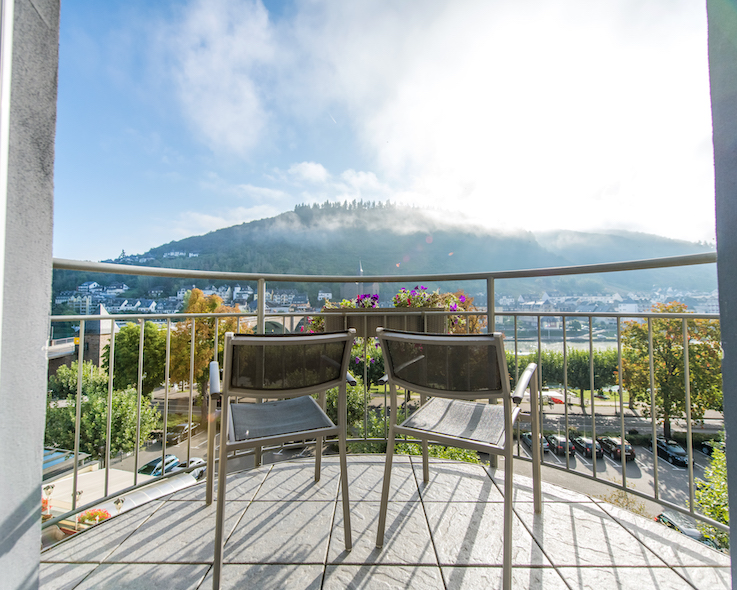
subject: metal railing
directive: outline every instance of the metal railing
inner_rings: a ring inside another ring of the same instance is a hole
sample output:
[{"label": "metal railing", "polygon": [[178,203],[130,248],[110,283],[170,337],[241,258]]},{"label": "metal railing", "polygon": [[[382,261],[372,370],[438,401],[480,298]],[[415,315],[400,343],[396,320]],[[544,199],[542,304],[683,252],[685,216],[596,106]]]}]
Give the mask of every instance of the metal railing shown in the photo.
[{"label": "metal railing", "polygon": [[[115,368],[115,329],[110,335],[105,447],[104,452],[104,496],[84,505],[77,505],[78,468],[76,459],[80,452],[80,446],[84,345],[77,350],[78,382],[76,397],[72,510],[46,522],[44,527],[149,483],[139,481],[138,473],[141,450],[141,412],[144,399],[143,390],[145,348],[144,330],[147,320],[163,323],[166,339],[162,440],[160,457],[163,465],[167,454],[168,420],[172,385],[170,378],[172,332],[190,329],[190,359],[187,404],[187,425],[192,423],[195,392],[196,327],[198,323],[211,322],[212,343],[222,337],[221,325],[228,317],[241,329],[245,324],[262,333],[266,328],[265,282],[375,283],[380,282],[413,284],[448,281],[485,281],[487,301],[494,301],[495,280],[613,272],[716,263],[716,253],[687,256],[579,266],[479,273],[411,276],[368,276],[356,277],[301,275],[264,275],[253,273],[212,272],[59,260],[54,260],[54,268],[108,273],[197,279],[257,282],[259,308],[254,313],[202,314],[124,314],[97,316],[52,316],[51,322],[79,322],[79,342],[83,344],[86,324],[91,321],[118,321],[135,322],[140,326],[138,360],[136,435],[133,456],[133,485],[116,491],[110,488],[111,423]],[[624,440],[626,436],[624,400],[622,334],[623,322],[634,319],[646,323],[650,337],[650,392],[655,391],[652,351],[652,321],[667,318],[682,322],[683,344],[685,348],[686,436],[688,459],[688,489],[686,507],[664,498],[660,488],[656,438],[658,433],[656,420],[651,418],[650,431],[653,453],[653,493],[631,488],[627,475],[627,461],[622,461],[620,481],[611,481],[600,476],[594,459],[591,475],[575,470],[567,453],[564,466],[551,461],[544,462],[549,467],[594,480],[611,488],[651,500],[694,517],[722,530],[729,528],[698,513],[695,504],[694,455],[690,409],[690,381],[688,375],[688,321],[696,319],[719,320],[718,314],[597,313],[497,311],[490,307],[474,311],[435,311],[404,309],[405,314],[421,315],[426,326],[430,316],[483,316],[484,324],[504,333],[508,343],[514,342],[507,352],[514,357],[515,378],[519,370],[520,347],[519,324],[531,317],[534,327],[531,342],[540,363],[545,337],[543,322],[545,318],[557,319],[562,327],[561,336],[556,342],[563,356],[564,431],[568,435],[572,416],[568,403],[567,360],[569,341],[567,326],[572,320],[581,320],[588,324],[587,340],[590,363],[590,402],[592,438],[596,441],[597,433],[594,388],[594,322],[608,320],[616,328],[617,370],[615,417],[619,418],[617,433]],[[363,407],[364,429],[351,442],[384,442],[386,438],[368,436],[369,398],[366,394]],[[268,316],[279,318],[285,331],[298,319],[323,314],[298,312]],[[192,436],[187,436],[185,470],[160,474],[160,479],[197,468],[189,466],[192,455]],[[339,310],[347,316],[358,316],[359,321],[370,314],[364,310]],[[539,411],[545,428],[546,415],[541,397]],[[218,360],[218,347],[210,345],[212,360]],[[656,416],[654,397],[651,393],[650,416]],[[383,401],[384,437],[386,433],[386,400]],[[543,386],[543,372],[538,372],[539,386]]]}]

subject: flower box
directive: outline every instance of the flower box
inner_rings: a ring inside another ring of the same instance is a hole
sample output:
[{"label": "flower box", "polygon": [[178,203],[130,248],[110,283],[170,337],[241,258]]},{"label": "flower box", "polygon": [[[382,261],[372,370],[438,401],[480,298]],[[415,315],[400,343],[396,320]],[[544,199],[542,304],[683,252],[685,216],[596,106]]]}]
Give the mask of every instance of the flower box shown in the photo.
[{"label": "flower box", "polygon": [[424,312],[431,312],[446,311],[441,308],[418,308],[410,312],[407,308],[335,308],[321,310],[325,320],[325,332],[341,331],[350,328],[355,328],[357,337],[375,337],[377,327],[414,332],[447,333],[447,316],[438,314],[428,314]]}]

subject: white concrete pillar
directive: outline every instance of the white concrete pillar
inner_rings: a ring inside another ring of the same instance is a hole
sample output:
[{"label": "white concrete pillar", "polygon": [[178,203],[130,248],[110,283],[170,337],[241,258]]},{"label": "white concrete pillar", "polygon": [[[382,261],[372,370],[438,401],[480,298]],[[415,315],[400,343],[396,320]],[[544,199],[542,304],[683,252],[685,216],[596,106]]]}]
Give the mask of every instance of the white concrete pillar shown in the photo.
[{"label": "white concrete pillar", "polygon": [[0,0],[0,276],[2,283],[0,294],[0,450],[3,468],[0,479],[0,587],[26,590],[38,587],[42,461],[46,390],[46,349],[51,291],[54,147],[55,136],[59,29],[59,0]]},{"label": "white concrete pillar", "polygon": [[[721,331],[724,356],[722,371],[723,376],[724,414],[727,439],[727,463],[730,506],[737,506],[737,313],[737,203],[737,6],[732,0],[708,0],[709,58],[715,169],[716,220],[718,261],[718,279]],[[737,545],[733,536],[731,546],[732,564],[737,563]],[[737,588],[737,568],[732,567],[732,587]]]}]

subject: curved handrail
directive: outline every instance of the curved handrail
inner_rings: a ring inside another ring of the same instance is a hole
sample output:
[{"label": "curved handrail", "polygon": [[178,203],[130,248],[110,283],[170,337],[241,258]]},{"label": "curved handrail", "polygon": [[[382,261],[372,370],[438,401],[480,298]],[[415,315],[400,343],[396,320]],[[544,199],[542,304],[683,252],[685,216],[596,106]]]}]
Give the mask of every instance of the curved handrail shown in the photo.
[{"label": "curved handrail", "polygon": [[[717,252],[709,252],[697,254],[627,261],[558,267],[484,272],[409,275],[360,275],[361,282],[398,282],[471,280],[525,278],[615,272],[717,263]],[[56,270],[76,270],[81,271],[145,276],[221,280],[243,280],[256,281],[260,279],[278,282],[355,282],[358,276],[332,275],[307,275],[248,273],[236,272],[191,270],[107,263],[54,258],[52,267]]]}]

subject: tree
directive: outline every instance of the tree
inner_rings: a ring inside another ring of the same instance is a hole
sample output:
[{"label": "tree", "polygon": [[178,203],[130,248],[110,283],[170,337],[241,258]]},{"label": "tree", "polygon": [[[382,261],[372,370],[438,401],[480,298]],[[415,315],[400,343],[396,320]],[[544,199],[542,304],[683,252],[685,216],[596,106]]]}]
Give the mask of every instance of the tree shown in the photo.
[{"label": "tree", "polygon": [[[209,364],[214,358],[215,318],[195,318],[194,375],[194,381],[197,385],[200,398],[202,419],[205,420],[207,410],[204,402],[209,380]],[[171,355],[170,378],[173,382],[188,382],[190,378],[191,344],[192,336],[192,318],[178,324],[172,334],[171,341]],[[240,312],[237,308],[224,306],[220,297],[216,295],[205,296],[200,289],[193,289],[186,294],[184,313],[232,314]],[[237,318],[227,316],[218,319],[218,355],[222,352],[224,344],[224,336],[226,332],[239,332]]]},{"label": "tree", "polygon": [[[130,386],[137,387],[139,362],[140,325],[130,322],[115,335],[114,370],[114,387],[119,390]],[[164,381],[166,356],[166,335],[154,322],[146,321],[144,327],[143,380],[142,389],[143,393],[149,394]],[[103,366],[109,370],[109,345],[103,350]]]},{"label": "tree", "polygon": [[[88,453],[95,459],[99,458],[101,449],[105,447],[107,417],[107,375],[103,370],[88,362],[83,365],[82,399],[80,433],[80,451]],[[74,448],[75,430],[77,374],[76,365],[71,368],[62,366],[50,380],[50,394],[48,402],[45,436],[45,445],[71,450]],[[110,451],[112,455],[121,451],[126,452],[134,450],[137,415],[137,392],[133,387],[120,391],[113,391],[112,406]],[[160,414],[143,398],[141,410],[140,444],[144,443],[160,420]],[[63,404],[51,398],[55,391],[60,392],[65,391],[69,392]]]},{"label": "tree", "polygon": [[[568,376],[568,385],[573,388],[578,388],[580,393],[580,402],[581,408],[585,408],[584,391],[591,388],[590,375],[591,371],[589,350],[569,349],[567,354]],[[594,351],[593,359],[594,363],[594,389],[598,389],[616,382],[615,375],[618,364],[617,354],[615,350],[606,350],[604,351]]]},{"label": "tree", "polygon": [[[58,368],[55,374],[50,377],[48,385],[49,391],[53,399],[65,399],[71,396],[76,396],[77,392],[78,374],[78,361],[73,361],[70,366],[63,365]],[[82,393],[83,396],[89,396],[95,394],[102,395],[107,394],[108,388],[108,376],[106,372],[88,361],[83,363],[82,372],[83,370]]]},{"label": "tree", "polygon": [[[654,399],[657,418],[662,420],[666,438],[671,438],[671,420],[685,415],[685,372],[683,330],[683,321],[679,318],[652,319],[654,378]],[[687,320],[688,346],[692,419],[701,420],[707,409],[721,409],[722,401],[721,378],[721,352],[719,322],[712,320]],[[630,394],[648,415],[650,407],[650,383],[648,329],[647,324],[632,321],[627,323],[623,333],[623,381]],[[677,302],[665,304],[655,304],[651,310],[658,313],[684,313],[688,306]]]}]

